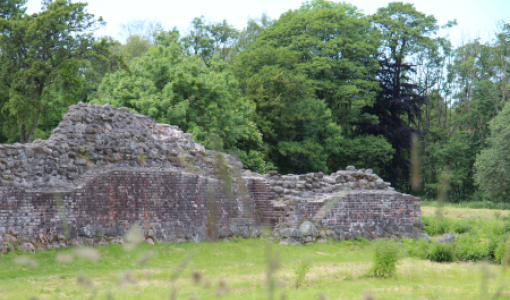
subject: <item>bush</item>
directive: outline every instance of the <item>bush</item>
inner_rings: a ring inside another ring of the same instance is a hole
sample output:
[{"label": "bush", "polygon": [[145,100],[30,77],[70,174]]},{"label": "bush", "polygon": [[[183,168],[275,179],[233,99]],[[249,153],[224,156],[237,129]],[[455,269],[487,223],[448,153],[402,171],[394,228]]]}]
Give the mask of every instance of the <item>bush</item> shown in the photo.
[{"label": "bush", "polygon": [[455,233],[461,234],[469,232],[473,229],[472,228],[476,226],[475,220],[473,219],[469,219],[465,220],[459,220],[453,224],[452,228]]},{"label": "bush", "polygon": [[495,262],[496,258],[496,251],[499,245],[503,243],[505,243],[508,238],[507,234],[499,236],[489,236],[487,239],[487,259],[493,262]]},{"label": "bush", "polygon": [[422,218],[422,222],[424,226],[424,227],[423,231],[431,236],[436,235],[444,234],[449,232],[451,225],[451,221],[447,218],[443,218],[445,217],[438,218],[430,216],[425,216]]},{"label": "bush", "polygon": [[428,259],[435,262],[452,262],[454,257],[454,248],[452,244],[446,244],[436,243],[431,247],[430,251],[427,256]]},{"label": "bush", "polygon": [[506,251],[506,243],[504,242],[502,242],[497,245],[497,246],[494,253],[494,263],[501,264],[502,264],[503,261],[505,256]]},{"label": "bush", "polygon": [[508,223],[503,221],[497,220],[491,219],[493,220],[486,220],[480,225],[479,226],[479,230],[478,234],[483,235],[502,235],[508,232],[509,228]]},{"label": "bush", "polygon": [[477,236],[472,234],[463,234],[458,236],[457,237],[455,243],[455,255],[458,260],[465,261],[472,261],[474,262],[486,259],[488,259],[488,250],[487,243],[482,240]]},{"label": "bush", "polygon": [[301,259],[296,259],[293,263],[293,270],[296,288],[299,288],[302,284],[304,280],[312,265],[312,259],[307,257],[305,257]]},{"label": "bush", "polygon": [[380,278],[389,278],[394,276],[396,272],[396,268],[397,264],[401,257],[400,251],[398,243],[391,239],[387,240],[379,240],[374,242],[374,248],[373,265],[369,272],[369,275]]},{"label": "bush", "polygon": [[401,241],[401,244],[404,250],[403,250],[408,256],[417,258],[422,259],[426,259],[429,252],[429,250],[432,244],[430,242],[423,240],[419,240],[403,238]]}]

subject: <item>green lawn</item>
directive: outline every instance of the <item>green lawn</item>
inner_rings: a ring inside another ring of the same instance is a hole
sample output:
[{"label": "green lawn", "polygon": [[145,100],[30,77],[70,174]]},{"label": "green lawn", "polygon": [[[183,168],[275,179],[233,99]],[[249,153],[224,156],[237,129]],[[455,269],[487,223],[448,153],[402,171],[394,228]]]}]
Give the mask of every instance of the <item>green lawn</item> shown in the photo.
[{"label": "green lawn", "polygon": [[[24,255],[9,254],[0,256],[0,299],[169,299],[173,289],[176,293],[176,299],[269,299],[267,274],[269,257],[277,257],[278,267],[271,275],[274,286],[274,299],[309,299],[321,299],[321,294],[327,299],[363,299],[365,293],[371,294],[374,299],[488,299],[484,292],[493,293],[502,285],[506,286],[510,282],[508,273],[502,276],[502,267],[486,263],[449,263],[443,264],[411,258],[404,258],[398,267],[398,274],[396,278],[382,280],[363,276],[370,267],[372,255],[371,244],[349,242],[295,246],[283,246],[262,239],[250,240],[236,240],[231,242],[143,245],[128,253],[120,246],[99,249],[100,256],[97,262],[75,257],[72,250]],[[313,258],[313,265],[300,289],[294,288],[293,261],[306,258]],[[504,290],[503,299],[508,299],[510,287]],[[74,255],[73,262],[56,262],[68,260]],[[28,266],[35,262],[37,267]]]}]

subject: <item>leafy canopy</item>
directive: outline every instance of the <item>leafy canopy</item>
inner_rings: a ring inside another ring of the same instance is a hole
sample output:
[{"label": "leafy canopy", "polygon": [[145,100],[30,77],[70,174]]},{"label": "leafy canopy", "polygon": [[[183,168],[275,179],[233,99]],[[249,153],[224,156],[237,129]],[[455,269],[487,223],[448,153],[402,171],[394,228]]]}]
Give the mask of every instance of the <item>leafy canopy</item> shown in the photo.
[{"label": "leafy canopy", "polygon": [[149,50],[139,58],[132,60],[128,70],[121,70],[105,76],[93,102],[102,104],[107,103],[117,107],[126,106],[133,112],[151,116],[158,122],[176,125],[193,135],[194,139],[210,148],[220,140],[224,149],[236,152],[248,168],[259,170],[266,169],[260,149],[262,137],[253,120],[254,105],[240,95],[236,79],[225,68],[224,62],[216,57],[212,58],[207,66],[200,55],[186,55],[184,49],[177,43],[171,42],[168,47],[159,45]]},{"label": "leafy canopy", "polygon": [[475,181],[481,190],[493,201],[508,202],[510,193],[510,182],[509,178],[510,162],[510,106],[507,102],[502,111],[490,122],[491,135],[488,139],[489,147],[485,149],[476,157],[476,161],[474,165],[476,171],[475,176]]},{"label": "leafy canopy", "polygon": [[2,75],[0,79],[0,105],[1,113],[0,122],[10,141],[31,142],[43,115],[50,110],[57,110],[74,102],[84,87],[83,74],[92,68],[94,64],[101,64],[108,60],[110,43],[106,39],[98,40],[90,32],[103,24],[102,19],[95,19],[93,15],[86,12],[84,3],[73,3],[65,0],[43,1],[43,9],[40,13],[29,15],[25,14],[24,1],[4,1],[0,7],[0,58],[0,68]]}]

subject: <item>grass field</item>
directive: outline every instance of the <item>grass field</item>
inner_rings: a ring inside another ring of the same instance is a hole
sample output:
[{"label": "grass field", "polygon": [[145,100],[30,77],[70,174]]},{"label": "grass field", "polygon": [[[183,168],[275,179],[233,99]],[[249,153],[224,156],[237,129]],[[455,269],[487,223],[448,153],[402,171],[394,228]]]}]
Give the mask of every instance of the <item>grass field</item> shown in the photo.
[{"label": "grass field", "polygon": [[[115,245],[92,252],[78,253],[73,249],[56,252],[46,252],[30,255],[15,253],[0,256],[0,299],[240,299],[244,300],[253,299],[495,299],[494,294],[499,293],[497,299],[510,299],[510,275],[499,265],[486,262],[467,262],[437,263],[404,255],[397,269],[397,277],[388,279],[378,279],[364,276],[371,267],[372,255],[372,245],[367,241],[318,244],[302,246],[283,246],[268,238],[220,242],[143,245],[127,253],[123,247]],[[442,214],[454,218],[476,217],[491,219],[494,215],[494,210],[480,210],[446,207]],[[295,288],[295,262],[311,258],[312,264],[301,287]],[[423,207],[423,215],[435,215],[435,207]],[[403,243],[402,252],[407,252]]]},{"label": "grass field", "polygon": [[[474,218],[488,219],[497,218],[510,218],[510,211],[506,210],[488,209],[473,209],[469,208],[457,207],[454,205],[445,205],[440,209],[443,216],[451,218],[463,218],[461,219]],[[438,208],[434,206],[422,206],[422,216],[434,216],[437,212]]]}]

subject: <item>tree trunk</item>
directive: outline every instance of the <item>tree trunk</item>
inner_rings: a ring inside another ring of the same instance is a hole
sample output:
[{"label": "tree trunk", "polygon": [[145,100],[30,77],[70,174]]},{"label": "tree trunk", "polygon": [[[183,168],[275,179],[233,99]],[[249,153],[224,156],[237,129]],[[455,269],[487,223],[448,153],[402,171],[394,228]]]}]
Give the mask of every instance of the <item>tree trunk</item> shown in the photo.
[{"label": "tree trunk", "polygon": [[31,127],[27,137],[26,139],[26,143],[32,143],[35,130],[38,126],[42,110],[40,107],[37,111],[37,113],[34,119],[34,122]]},{"label": "tree trunk", "polygon": [[23,144],[25,143],[26,139],[26,124],[22,124],[21,126],[20,135],[20,143]]}]

